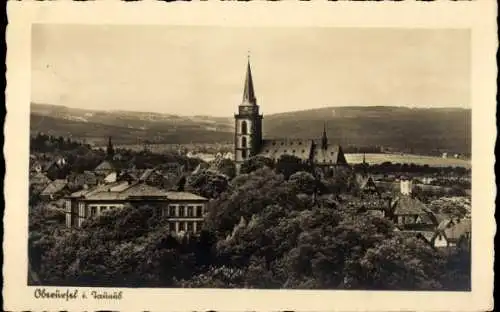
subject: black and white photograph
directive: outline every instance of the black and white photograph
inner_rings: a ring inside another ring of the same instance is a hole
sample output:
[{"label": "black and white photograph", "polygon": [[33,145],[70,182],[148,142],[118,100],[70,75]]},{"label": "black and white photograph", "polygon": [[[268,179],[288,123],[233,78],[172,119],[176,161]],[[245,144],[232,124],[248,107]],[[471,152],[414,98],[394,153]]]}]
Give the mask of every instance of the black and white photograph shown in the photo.
[{"label": "black and white photograph", "polygon": [[362,5],[341,2],[332,10],[326,5],[304,3],[302,12],[292,10],[296,5],[187,3],[164,7],[158,4],[47,3],[9,4],[5,144],[6,160],[4,266],[6,310],[129,311],[468,311],[493,308],[494,170],[496,63],[493,19],[485,14],[488,3]]},{"label": "black and white photograph", "polygon": [[471,188],[470,32],[466,30],[439,30],[304,28],[293,31],[277,28],[169,27],[162,26],[36,25],[32,28],[32,98],[30,116],[29,231],[29,284],[83,286],[217,288],[423,290],[470,291]]}]

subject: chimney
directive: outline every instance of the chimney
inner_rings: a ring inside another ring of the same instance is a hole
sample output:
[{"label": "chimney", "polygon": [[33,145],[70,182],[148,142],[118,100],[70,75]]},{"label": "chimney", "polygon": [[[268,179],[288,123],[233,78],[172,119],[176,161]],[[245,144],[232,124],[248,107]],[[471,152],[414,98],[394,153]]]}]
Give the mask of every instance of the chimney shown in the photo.
[{"label": "chimney", "polygon": [[411,195],[412,191],[412,180],[406,177],[401,177],[400,180],[400,193],[403,195]]}]

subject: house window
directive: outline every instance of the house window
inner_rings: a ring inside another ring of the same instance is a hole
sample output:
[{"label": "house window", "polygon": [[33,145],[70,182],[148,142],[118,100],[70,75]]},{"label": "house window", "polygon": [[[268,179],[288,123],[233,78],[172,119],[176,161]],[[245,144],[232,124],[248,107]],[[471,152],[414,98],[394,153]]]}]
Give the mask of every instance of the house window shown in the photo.
[{"label": "house window", "polygon": [[91,207],[91,209],[90,216],[93,217],[97,215],[97,208],[98,207],[95,206]]},{"label": "house window", "polygon": [[203,213],[203,207],[201,206],[197,206],[197,217],[202,217]]},{"label": "house window", "polygon": [[182,205],[180,205],[179,208],[179,215],[177,216],[181,217],[185,216],[185,207]]},{"label": "house window", "polygon": [[188,211],[188,217],[193,217],[194,214],[193,209],[194,207],[192,206],[188,206],[187,213]]},{"label": "house window", "polygon": [[241,133],[243,134],[247,134],[248,129],[247,128],[247,123],[246,121],[242,121],[241,126]]},{"label": "house window", "polygon": [[169,225],[169,230],[175,232],[176,230],[176,226],[175,222],[170,222],[168,223]]},{"label": "house window", "polygon": [[193,222],[186,222],[187,224],[187,230],[188,232],[192,232],[193,230]]},{"label": "house window", "polygon": [[305,150],[302,150],[302,153],[305,153]]},{"label": "house window", "polygon": [[242,158],[246,158],[247,156],[247,150],[242,150],[241,152]]},{"label": "house window", "polygon": [[292,153],[295,153],[297,151],[293,150]]},{"label": "house window", "polygon": [[180,230],[183,231],[187,231],[187,222],[184,221],[180,223]]},{"label": "house window", "polygon": [[241,141],[241,145],[242,147],[246,147],[247,145],[247,141],[246,137],[242,137]]},{"label": "house window", "polygon": [[266,150],[266,153],[269,153],[269,150]]},{"label": "house window", "polygon": [[175,209],[176,207],[172,205],[170,205],[169,208],[169,216],[174,217],[176,214],[176,209]]},{"label": "house window", "polygon": [[287,153],[287,150],[284,150],[284,153]]},{"label": "house window", "polygon": [[203,228],[203,221],[198,221],[197,226],[197,230],[198,232],[202,230]]}]

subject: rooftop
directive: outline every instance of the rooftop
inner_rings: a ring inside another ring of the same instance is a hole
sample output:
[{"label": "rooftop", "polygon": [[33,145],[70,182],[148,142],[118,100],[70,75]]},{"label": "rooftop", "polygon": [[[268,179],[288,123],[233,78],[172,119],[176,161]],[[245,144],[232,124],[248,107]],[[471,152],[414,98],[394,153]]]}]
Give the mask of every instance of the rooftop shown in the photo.
[{"label": "rooftop", "polygon": [[206,201],[206,198],[187,192],[174,192],[170,191],[168,192],[162,189],[148,185],[144,183],[134,183],[130,184],[126,181],[123,181],[115,183],[97,186],[91,189],[76,192],[70,195],[71,198],[81,198],[85,200],[126,200],[138,198],[163,199],[177,201]]},{"label": "rooftop", "polygon": [[62,190],[66,187],[67,183],[67,181],[63,179],[57,179],[50,183],[41,193],[41,195],[49,195],[54,194]]}]

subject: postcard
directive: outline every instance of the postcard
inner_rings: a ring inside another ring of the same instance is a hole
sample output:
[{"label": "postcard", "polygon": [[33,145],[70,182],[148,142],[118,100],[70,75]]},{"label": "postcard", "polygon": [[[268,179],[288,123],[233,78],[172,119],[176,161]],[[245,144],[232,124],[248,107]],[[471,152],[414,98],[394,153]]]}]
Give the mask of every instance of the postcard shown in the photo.
[{"label": "postcard", "polygon": [[495,220],[494,146],[496,137],[496,2],[484,1],[388,2],[191,2],[187,3],[139,2],[12,2],[8,4],[6,118],[5,133],[4,304],[5,310],[229,311],[480,311],[492,309]]}]

